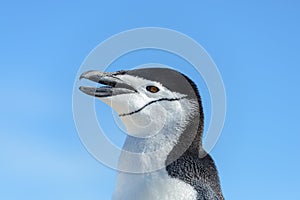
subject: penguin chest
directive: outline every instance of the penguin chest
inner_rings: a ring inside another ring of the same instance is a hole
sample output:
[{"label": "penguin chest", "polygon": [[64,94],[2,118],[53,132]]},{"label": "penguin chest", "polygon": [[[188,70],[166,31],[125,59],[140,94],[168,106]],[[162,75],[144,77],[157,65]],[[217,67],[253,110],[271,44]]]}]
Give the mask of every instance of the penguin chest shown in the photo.
[{"label": "penguin chest", "polygon": [[113,199],[116,200],[176,200],[197,200],[197,193],[195,189],[190,185],[178,179],[169,177],[167,172],[155,172],[150,174],[145,175],[127,174],[119,174],[116,187],[115,193]]}]

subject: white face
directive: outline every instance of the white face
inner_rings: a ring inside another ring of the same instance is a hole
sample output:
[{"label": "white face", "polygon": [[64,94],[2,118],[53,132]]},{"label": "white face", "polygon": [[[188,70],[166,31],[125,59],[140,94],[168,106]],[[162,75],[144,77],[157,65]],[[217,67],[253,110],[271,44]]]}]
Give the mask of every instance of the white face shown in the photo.
[{"label": "white face", "polygon": [[[186,95],[170,91],[159,83],[154,81],[150,81],[142,78],[124,74],[115,76],[123,82],[133,87],[138,92],[134,93],[123,94],[107,97],[98,98],[110,106],[118,113],[126,127],[129,134],[136,137],[149,137],[158,133],[169,121],[169,119],[174,118],[174,115],[180,115],[184,111],[184,107],[182,105],[182,101]],[[150,86],[155,86],[151,88]]]},{"label": "white face", "polygon": [[[177,74],[172,71],[158,70],[158,76],[166,79],[161,82],[172,81],[167,83],[171,87],[172,91],[160,83],[155,81],[148,80],[134,75],[130,75],[131,72],[122,71],[110,73],[108,72],[101,72],[92,70],[84,73],[80,76],[80,79],[84,78],[105,85],[100,87],[93,87],[81,86],[79,89],[86,94],[97,97],[115,110],[119,115],[127,129],[127,133],[134,137],[127,137],[124,143],[118,166],[122,171],[139,172],[150,172],[164,167],[169,154],[178,143],[181,135],[191,120],[196,124],[198,117],[199,105],[197,97],[192,95],[193,88],[189,85],[189,81],[184,80],[184,76]],[[176,148],[176,154],[181,155],[191,143],[194,138],[193,132],[190,137],[186,137],[179,153]],[[150,69],[143,72],[154,74]],[[183,91],[181,93],[173,91]],[[147,76],[152,74],[144,74]]]}]

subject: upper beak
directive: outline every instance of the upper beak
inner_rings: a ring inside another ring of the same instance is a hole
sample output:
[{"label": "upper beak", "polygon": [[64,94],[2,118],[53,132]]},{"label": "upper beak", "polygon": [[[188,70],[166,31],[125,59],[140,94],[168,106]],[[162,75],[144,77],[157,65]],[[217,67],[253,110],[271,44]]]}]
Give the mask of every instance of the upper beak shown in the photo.
[{"label": "upper beak", "polygon": [[80,79],[86,79],[105,85],[105,86],[100,87],[96,87],[80,86],[79,89],[83,92],[89,95],[97,97],[108,97],[123,94],[125,94],[137,92],[134,88],[126,83],[120,79],[117,75],[122,75],[126,73],[126,71],[110,72],[102,72],[93,70],[83,73],[80,77]]}]

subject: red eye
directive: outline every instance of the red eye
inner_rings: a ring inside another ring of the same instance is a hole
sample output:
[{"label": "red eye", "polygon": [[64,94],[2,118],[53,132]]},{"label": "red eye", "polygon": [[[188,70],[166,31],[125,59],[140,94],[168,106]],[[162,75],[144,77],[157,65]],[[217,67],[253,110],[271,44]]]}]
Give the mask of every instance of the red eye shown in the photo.
[{"label": "red eye", "polygon": [[157,93],[159,90],[159,88],[155,86],[148,86],[146,87],[147,91],[148,91],[152,93]]}]

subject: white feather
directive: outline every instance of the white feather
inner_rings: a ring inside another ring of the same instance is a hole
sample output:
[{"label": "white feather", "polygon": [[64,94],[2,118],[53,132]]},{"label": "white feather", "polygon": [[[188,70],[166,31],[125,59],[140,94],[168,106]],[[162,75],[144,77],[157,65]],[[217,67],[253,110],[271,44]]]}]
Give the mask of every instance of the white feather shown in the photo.
[{"label": "white feather", "polygon": [[[129,135],[133,137],[128,137],[123,147],[125,151],[122,152],[119,162],[119,169],[140,172],[148,172],[150,173],[132,174],[123,172],[119,172],[113,196],[113,200],[196,200],[197,193],[192,186],[178,179],[172,178],[168,175],[164,167],[168,155],[177,143],[184,128],[197,110],[198,102],[186,99],[184,94],[173,92],[164,87],[159,83],[128,75],[120,75],[120,78],[136,89],[139,93],[134,93],[109,97],[100,99],[115,109],[118,114],[131,113],[145,106],[150,102],[163,98],[174,99],[181,99],[176,101],[161,101],[150,104],[138,112],[131,115],[120,117],[125,125]],[[145,89],[146,85],[154,85],[160,88],[160,92],[152,94]]]}]

